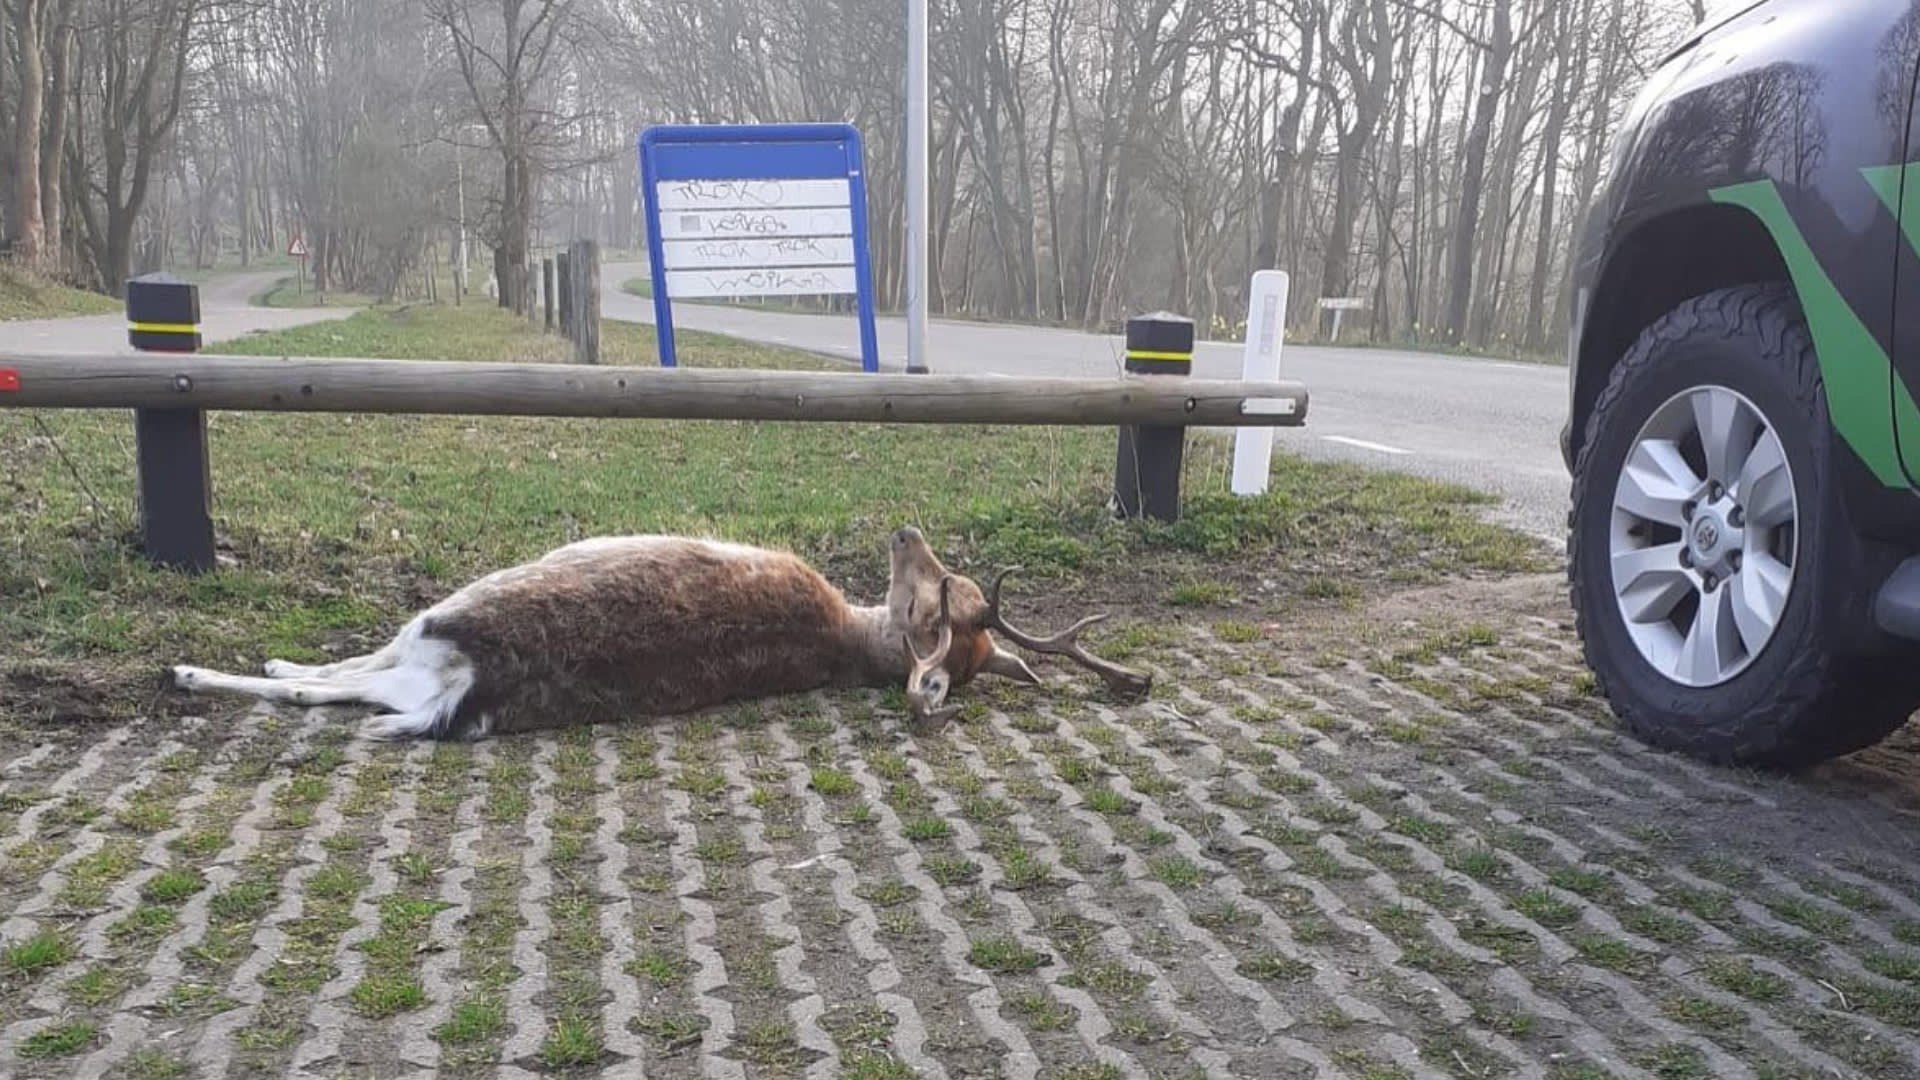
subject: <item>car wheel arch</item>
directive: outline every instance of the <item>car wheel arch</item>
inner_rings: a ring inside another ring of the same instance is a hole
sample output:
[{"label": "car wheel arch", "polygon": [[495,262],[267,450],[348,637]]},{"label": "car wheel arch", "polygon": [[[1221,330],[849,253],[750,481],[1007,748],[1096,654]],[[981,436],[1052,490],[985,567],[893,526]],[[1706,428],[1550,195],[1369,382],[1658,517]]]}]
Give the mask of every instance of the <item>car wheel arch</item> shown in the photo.
[{"label": "car wheel arch", "polygon": [[1582,317],[1571,417],[1569,459],[1577,456],[1591,409],[1615,368],[1644,330],[1690,298],[1724,288],[1750,284],[1781,283],[1794,287],[1786,262],[1762,220],[1742,206],[1702,202],[1647,218],[1609,244],[1609,255],[1600,270]]}]

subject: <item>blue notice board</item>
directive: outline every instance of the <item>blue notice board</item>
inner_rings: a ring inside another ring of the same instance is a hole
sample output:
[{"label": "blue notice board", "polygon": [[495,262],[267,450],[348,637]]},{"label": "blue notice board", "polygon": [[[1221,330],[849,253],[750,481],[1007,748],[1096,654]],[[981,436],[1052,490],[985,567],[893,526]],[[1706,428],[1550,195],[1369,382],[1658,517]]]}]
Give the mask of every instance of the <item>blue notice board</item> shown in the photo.
[{"label": "blue notice board", "polygon": [[672,300],[700,297],[856,295],[863,368],[870,373],[878,368],[861,137],[855,127],[844,124],[794,124],[790,125],[665,125],[646,128],[638,140],[652,288],[661,365],[676,366],[672,316]]}]

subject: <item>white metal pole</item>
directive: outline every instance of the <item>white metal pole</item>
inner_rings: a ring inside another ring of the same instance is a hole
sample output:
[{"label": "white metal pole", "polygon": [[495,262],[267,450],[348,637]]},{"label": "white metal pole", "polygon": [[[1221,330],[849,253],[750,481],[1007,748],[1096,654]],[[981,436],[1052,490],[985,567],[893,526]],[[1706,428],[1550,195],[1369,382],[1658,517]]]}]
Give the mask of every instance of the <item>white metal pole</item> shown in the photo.
[{"label": "white metal pole", "polygon": [[[1251,279],[1243,358],[1243,380],[1250,382],[1273,382],[1278,380],[1291,276],[1279,270],[1260,270]],[[1274,432],[1271,427],[1244,427],[1237,430],[1232,467],[1232,492],[1242,496],[1260,495],[1266,491],[1269,483]]]},{"label": "white metal pole", "polygon": [[928,202],[929,187],[928,36],[928,0],[907,0],[908,11],[907,138],[906,188],[907,223],[906,268],[908,323],[908,371],[929,372],[926,348],[929,271]]}]

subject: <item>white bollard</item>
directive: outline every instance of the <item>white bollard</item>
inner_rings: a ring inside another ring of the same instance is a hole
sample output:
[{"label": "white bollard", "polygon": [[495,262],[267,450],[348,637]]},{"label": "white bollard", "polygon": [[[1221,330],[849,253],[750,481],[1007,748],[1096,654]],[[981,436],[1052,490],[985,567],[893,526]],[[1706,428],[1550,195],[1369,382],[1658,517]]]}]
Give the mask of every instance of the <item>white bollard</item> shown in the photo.
[{"label": "white bollard", "polygon": [[[1242,378],[1247,381],[1277,381],[1290,279],[1287,273],[1276,270],[1261,270],[1253,275],[1250,290]],[[1237,429],[1232,472],[1232,490],[1236,495],[1247,496],[1263,494],[1268,489],[1274,433],[1272,427],[1244,427]]]}]

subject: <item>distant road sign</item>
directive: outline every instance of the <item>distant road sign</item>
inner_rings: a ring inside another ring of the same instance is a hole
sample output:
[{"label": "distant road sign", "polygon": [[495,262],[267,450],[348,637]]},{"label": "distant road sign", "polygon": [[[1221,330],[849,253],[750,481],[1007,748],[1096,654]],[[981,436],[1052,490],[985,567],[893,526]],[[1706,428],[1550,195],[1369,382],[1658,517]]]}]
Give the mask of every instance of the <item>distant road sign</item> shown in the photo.
[{"label": "distant road sign", "polygon": [[296,233],[289,244],[288,255],[297,258],[306,258],[309,252],[303,238]]},{"label": "distant road sign", "polygon": [[1335,344],[1339,340],[1345,311],[1365,310],[1368,302],[1363,298],[1322,298],[1319,302],[1320,309],[1332,311],[1334,320],[1331,339]]},{"label": "distant road sign", "polygon": [[845,124],[655,126],[643,131],[639,146],[651,278],[662,367],[676,365],[671,301],[695,297],[854,295],[858,303],[863,369],[878,371],[866,210],[862,143],[857,129]]}]

